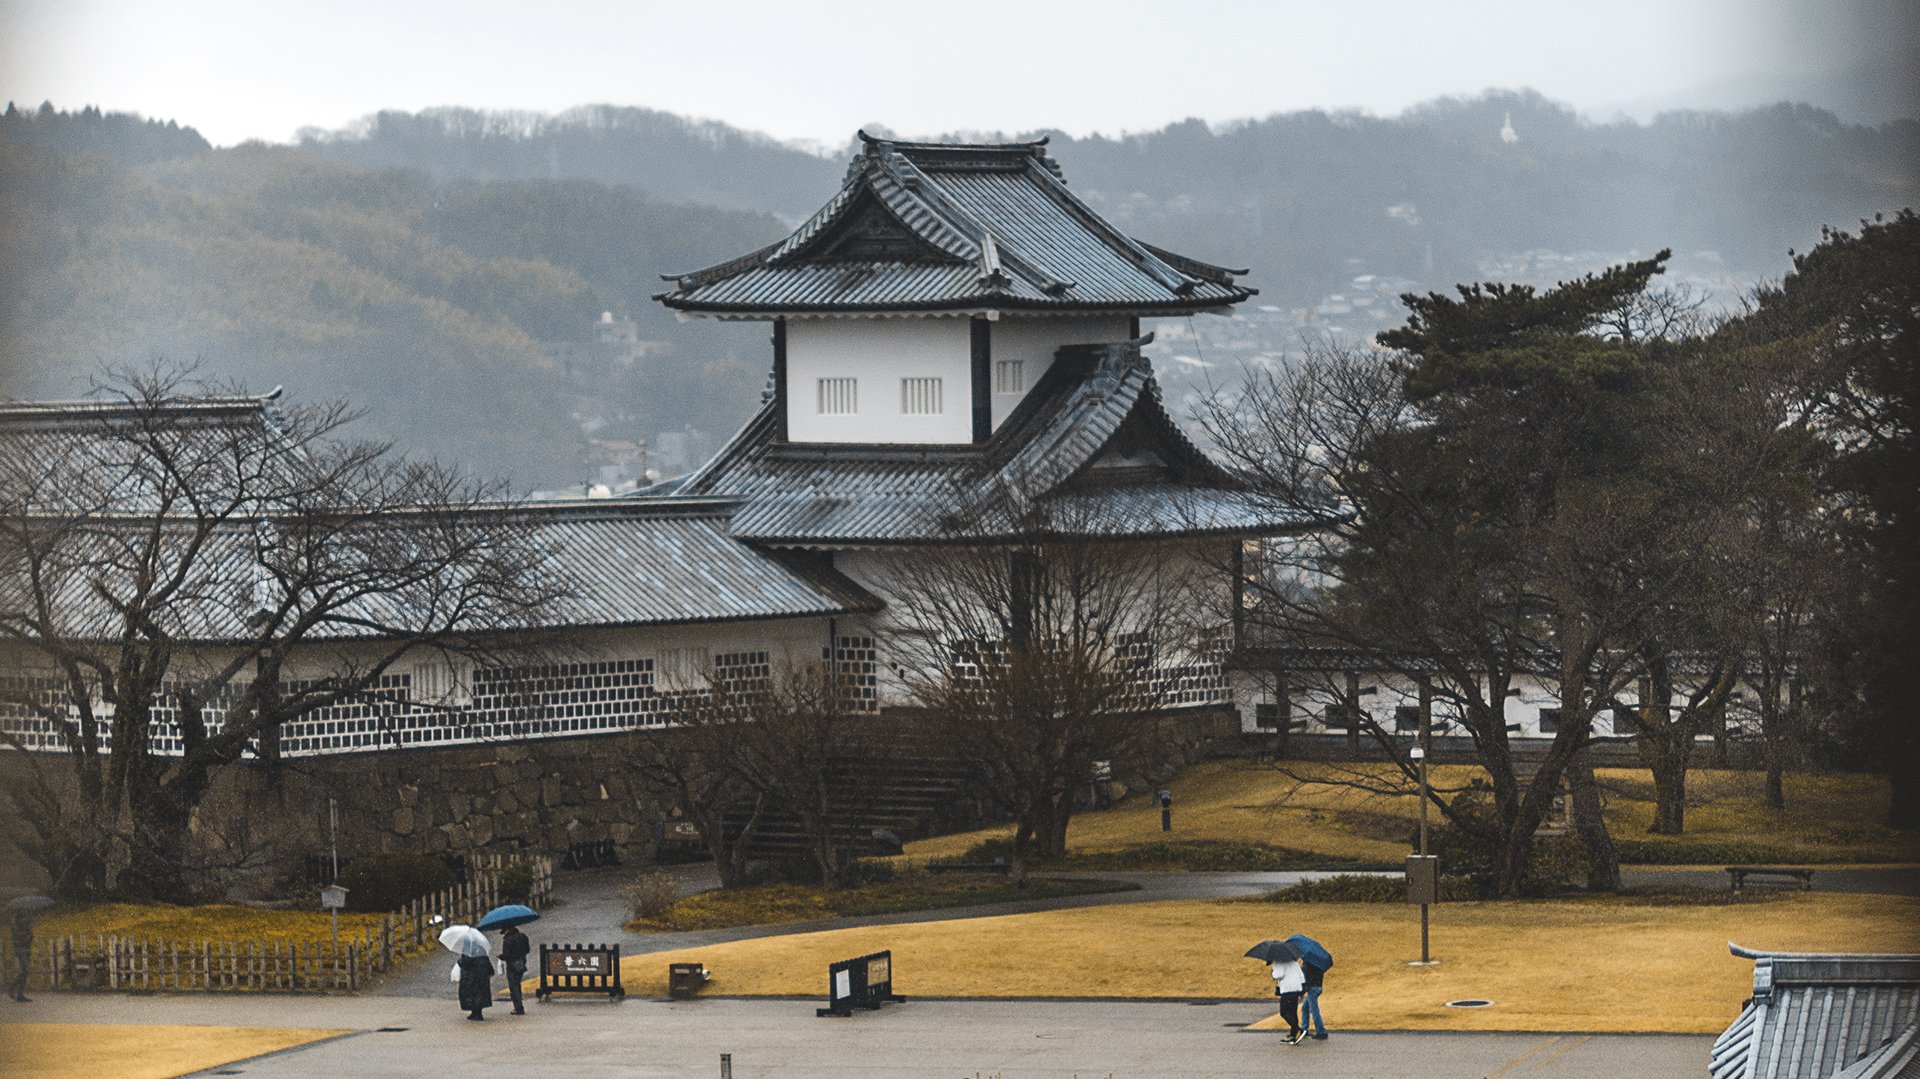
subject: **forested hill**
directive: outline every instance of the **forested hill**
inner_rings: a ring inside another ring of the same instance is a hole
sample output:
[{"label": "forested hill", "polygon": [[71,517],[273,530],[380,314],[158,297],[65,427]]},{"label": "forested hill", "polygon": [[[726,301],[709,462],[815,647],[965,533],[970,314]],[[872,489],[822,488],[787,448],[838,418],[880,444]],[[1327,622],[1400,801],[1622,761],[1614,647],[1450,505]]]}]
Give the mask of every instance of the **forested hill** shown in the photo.
[{"label": "forested hill", "polygon": [[[845,169],[846,153],[823,158],[745,131],[643,110],[593,106],[551,117],[452,110],[380,114],[345,132],[305,132],[299,145],[214,149],[188,126],[108,113],[8,110],[0,128],[0,396],[74,395],[102,362],[200,358],[208,371],[262,390],[283,383],[302,397],[348,396],[371,409],[367,431],[538,487],[576,482],[589,473],[589,438],[642,440],[692,427],[721,439],[750,411],[767,373],[764,327],[701,322],[682,326],[651,302],[661,273],[705,266],[773,241],[830,197]],[[1364,273],[1429,289],[1507,272],[1512,254],[1540,249],[1612,254],[1674,247],[1676,273],[1709,267],[1736,282],[1784,273],[1788,248],[1810,248],[1821,228],[1913,204],[1920,123],[1849,127],[1822,111],[1792,105],[1740,114],[1671,114],[1649,124],[1593,124],[1534,94],[1493,94],[1434,103],[1393,118],[1302,111],[1215,129],[1194,121],[1126,138],[1052,138],[1073,187],[1136,236],[1197,257],[1250,268],[1262,304],[1305,309]],[[615,371],[559,371],[538,342],[585,340],[599,311],[633,316],[647,345],[645,362]],[[1261,338],[1252,352],[1287,345]]]},{"label": "forested hill", "polygon": [[302,130],[301,147],[361,167],[421,169],[438,179],[533,181],[569,178],[636,187],[664,200],[770,211],[794,220],[811,214],[845,169],[843,163],[804,152],[760,134],[649,109],[595,105],[555,115],[442,108],[414,114],[384,110],[343,131]]},{"label": "forested hill", "polygon": [[740,327],[683,327],[645,298],[661,288],[659,270],[700,264],[709,250],[746,251],[778,237],[785,227],[768,214],[665,203],[636,189],[585,182],[437,182],[418,171],[356,169],[294,148],[251,145],[215,152],[187,128],[165,154],[152,149],[157,126],[115,116],[16,112],[0,118],[0,282],[0,396],[75,396],[102,364],[199,360],[204,371],[260,391],[281,383],[305,399],[348,397],[370,410],[364,431],[533,486],[578,482],[584,441],[575,406],[597,388],[571,385],[544,357],[538,341],[582,339],[601,310],[631,312],[645,321],[642,335],[662,341],[657,363],[619,412],[635,433],[735,424],[755,402],[765,368],[757,333]]},{"label": "forested hill", "polygon": [[[1615,252],[1673,247],[1683,269],[1697,252],[1712,252],[1729,271],[1778,276],[1789,250],[1811,247],[1822,224],[1843,225],[1914,202],[1920,123],[1852,126],[1817,108],[1784,105],[1741,113],[1675,112],[1648,122],[1593,123],[1536,93],[1493,92],[1475,97],[1439,100],[1390,118],[1308,110],[1214,128],[1195,120],[1131,136],[1074,138],[1051,132],[1051,147],[1076,190],[1142,238],[1202,258],[1250,268],[1265,297],[1294,305],[1336,290],[1354,268],[1440,287],[1476,276],[1488,261],[1530,249]],[[379,114],[344,132],[307,133],[303,146],[341,161],[425,169],[437,176],[482,179],[582,178],[638,186],[664,199],[765,209],[793,221],[815,210],[838,185],[847,153],[826,160],[733,128],[649,111],[601,106],[545,117],[454,110]],[[1048,132],[966,136],[1011,140]],[[706,262],[739,253],[713,246]]]}]

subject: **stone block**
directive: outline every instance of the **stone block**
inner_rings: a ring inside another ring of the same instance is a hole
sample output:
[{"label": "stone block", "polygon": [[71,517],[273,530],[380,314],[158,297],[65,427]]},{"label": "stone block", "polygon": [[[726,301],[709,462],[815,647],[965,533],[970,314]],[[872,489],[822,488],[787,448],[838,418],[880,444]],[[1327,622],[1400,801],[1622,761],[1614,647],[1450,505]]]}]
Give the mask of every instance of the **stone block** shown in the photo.
[{"label": "stone block", "polygon": [[413,809],[408,806],[404,805],[394,810],[392,816],[392,831],[396,834],[403,836],[411,835],[415,828],[415,818]]},{"label": "stone block", "polygon": [[398,787],[397,796],[401,806],[412,807],[418,802],[420,791],[417,785],[408,784]]}]

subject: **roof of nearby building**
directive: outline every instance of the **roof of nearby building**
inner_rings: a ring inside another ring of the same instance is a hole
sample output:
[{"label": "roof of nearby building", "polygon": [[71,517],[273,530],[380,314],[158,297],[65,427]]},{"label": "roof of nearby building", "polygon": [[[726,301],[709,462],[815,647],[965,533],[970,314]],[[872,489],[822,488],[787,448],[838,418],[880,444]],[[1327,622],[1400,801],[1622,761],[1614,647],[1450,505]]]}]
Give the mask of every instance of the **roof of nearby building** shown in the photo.
[{"label": "roof of nearby building", "polygon": [[852,161],[842,190],[785,241],[703,270],[665,277],[676,287],[655,297],[671,308],[689,312],[741,315],[928,310],[1026,309],[1174,314],[1222,307],[1249,298],[1255,291],[1233,281],[1240,272],[1189,259],[1134,240],[1107,222],[1069,189],[1058,165],[1045,151],[1045,141],[993,145],[913,143],[874,138],[861,131],[862,150]]},{"label": "roof of nearby building", "polygon": [[1711,1052],[1710,1074],[1715,1079],[1903,1079],[1920,1074],[1920,955],[1873,955],[1758,952],[1730,945],[1733,954],[1755,960],[1753,995],[1737,1019],[1716,1039]]},{"label": "roof of nearby building", "polygon": [[[484,600],[473,602],[471,619],[445,627],[448,632],[692,624],[753,619],[830,616],[876,610],[880,601],[831,567],[798,554],[758,549],[730,536],[728,525],[734,506],[724,501],[691,499],[654,503],[602,499],[582,502],[465,508],[416,522],[400,509],[363,523],[392,535],[423,523],[438,533],[467,526],[489,527],[476,519],[489,514],[510,515],[513,543],[528,552],[526,578],[552,601],[537,610],[537,624],[521,624],[519,608],[488,614]],[[153,532],[150,518],[121,517],[52,522],[67,533],[47,544],[59,554],[41,564],[39,589],[58,616],[57,634],[75,640],[112,640],[124,627],[94,579],[100,576],[109,592],[134,579],[131,564],[155,550],[162,570],[180,571],[178,593],[156,613],[160,627],[176,639],[211,643],[251,640],[250,616],[280,599],[268,562],[288,558],[261,547],[272,542],[274,518],[231,520],[200,533],[184,523]],[[424,618],[446,619],[446,613],[424,614],[433,598],[374,589],[333,610],[308,635],[314,639],[376,638],[416,631]],[[14,559],[0,563],[0,620],[18,623],[29,616],[30,592]],[[360,541],[346,536],[330,557],[351,557]],[[129,566],[124,572],[98,573],[102,564]]]},{"label": "roof of nearby building", "polygon": [[286,437],[278,390],[259,396],[220,395],[157,399],[105,398],[72,401],[0,402],[0,490],[6,493],[5,510],[51,513],[151,513],[177,501],[182,485],[192,485],[204,494],[217,490],[238,497],[295,485],[286,481],[306,467],[304,450]]},{"label": "roof of nearby building", "polygon": [[[1282,533],[1316,522],[1319,516],[1293,507],[1279,507],[1240,489],[1230,476],[1188,440],[1164,408],[1139,341],[1068,347],[988,441],[980,445],[859,445],[790,443],[777,440],[777,404],[769,403],[709,463],[675,487],[679,495],[718,495],[742,501],[731,525],[735,535],[755,542],[789,545],[886,544],[947,541],[1052,531],[1064,534],[1119,536]],[[990,501],[1017,495],[1028,518],[1019,527],[998,518]]]}]

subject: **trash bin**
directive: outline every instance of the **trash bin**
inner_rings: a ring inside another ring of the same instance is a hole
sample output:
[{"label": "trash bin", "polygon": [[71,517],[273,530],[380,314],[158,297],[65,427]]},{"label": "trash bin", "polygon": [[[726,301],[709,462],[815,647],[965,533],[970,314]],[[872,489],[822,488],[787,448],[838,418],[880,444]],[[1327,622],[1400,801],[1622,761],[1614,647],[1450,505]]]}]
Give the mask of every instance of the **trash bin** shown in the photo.
[{"label": "trash bin", "polygon": [[693,997],[702,989],[711,976],[702,963],[671,963],[669,967],[669,997],[681,999]]}]

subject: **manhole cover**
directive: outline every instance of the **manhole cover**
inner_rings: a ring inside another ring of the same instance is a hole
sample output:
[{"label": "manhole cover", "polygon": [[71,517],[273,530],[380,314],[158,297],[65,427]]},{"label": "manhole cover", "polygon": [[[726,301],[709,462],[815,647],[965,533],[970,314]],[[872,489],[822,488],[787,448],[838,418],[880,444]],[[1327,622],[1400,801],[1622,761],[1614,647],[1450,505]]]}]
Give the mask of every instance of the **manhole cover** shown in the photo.
[{"label": "manhole cover", "polygon": [[407,1032],[410,1028],[404,1027],[382,1027],[377,1029],[376,1032],[386,1033],[399,1032]]},{"label": "manhole cover", "polygon": [[1249,1026],[1250,1024],[1243,1022],[1229,1022],[1221,1024],[1223,1027],[1228,1028],[1243,1029]]},{"label": "manhole cover", "polygon": [[1482,999],[1463,999],[1446,1002],[1445,1006],[1453,1008],[1477,1008],[1491,1006],[1494,1001]]},{"label": "manhole cover", "polygon": [[1187,1006],[1203,1007],[1216,1006],[1221,1002],[1215,1001],[1189,1001]]}]

